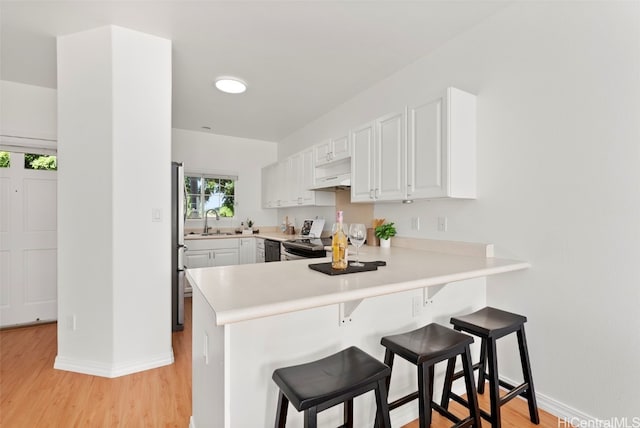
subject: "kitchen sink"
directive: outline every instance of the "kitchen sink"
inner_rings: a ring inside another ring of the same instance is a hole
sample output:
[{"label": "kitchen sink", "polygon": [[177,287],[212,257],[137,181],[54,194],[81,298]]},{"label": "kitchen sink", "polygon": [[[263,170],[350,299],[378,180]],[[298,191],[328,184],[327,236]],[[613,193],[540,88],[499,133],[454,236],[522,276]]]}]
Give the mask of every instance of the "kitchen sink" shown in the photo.
[{"label": "kitchen sink", "polygon": [[232,233],[228,232],[219,232],[215,233],[203,233],[199,235],[201,236],[225,236],[232,235]]}]

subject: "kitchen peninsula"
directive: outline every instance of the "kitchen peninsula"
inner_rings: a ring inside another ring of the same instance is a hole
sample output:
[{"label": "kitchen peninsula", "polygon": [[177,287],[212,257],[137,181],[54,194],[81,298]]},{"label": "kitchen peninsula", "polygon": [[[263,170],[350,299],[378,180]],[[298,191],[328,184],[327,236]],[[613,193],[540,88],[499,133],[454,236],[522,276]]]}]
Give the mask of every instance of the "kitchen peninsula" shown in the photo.
[{"label": "kitchen peninsula", "polygon": [[[486,305],[486,276],[527,269],[528,262],[494,258],[492,245],[400,238],[396,237],[393,248],[363,247],[360,254],[363,261],[383,260],[387,263],[376,271],[331,276],[311,270],[307,265],[329,260],[321,259],[188,270],[187,275],[193,287],[193,400],[192,427],[268,427],[273,425],[278,390],[270,379],[273,369],[313,360],[355,344],[378,359],[383,359],[383,349],[379,344],[381,336],[406,331],[431,322],[448,323],[450,316],[476,310]],[[390,398],[415,390],[415,369],[398,363],[390,389]],[[373,426],[374,399],[364,395],[354,402],[358,426]],[[399,426],[417,418],[417,407],[406,406],[392,413],[392,426]],[[321,413],[319,422],[322,426],[337,426],[342,412],[339,406]],[[302,419],[293,408],[289,413],[290,426],[302,426]],[[440,384],[438,371],[436,385]]]}]

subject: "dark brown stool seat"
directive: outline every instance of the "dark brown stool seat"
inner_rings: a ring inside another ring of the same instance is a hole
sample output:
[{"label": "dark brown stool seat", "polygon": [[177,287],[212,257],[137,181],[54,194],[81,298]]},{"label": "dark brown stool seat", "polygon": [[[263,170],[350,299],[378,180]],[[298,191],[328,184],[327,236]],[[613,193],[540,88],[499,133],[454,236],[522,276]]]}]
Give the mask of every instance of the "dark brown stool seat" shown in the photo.
[{"label": "dark brown stool seat", "polygon": [[305,428],[317,428],[317,413],[344,402],[344,427],[353,428],[353,398],[373,390],[375,391],[377,407],[377,420],[382,421],[385,428],[390,428],[389,414],[386,399],[386,378],[391,374],[389,367],[356,347],[351,347],[319,360],[304,364],[276,369],[273,374],[273,379],[280,389],[275,428],[285,428],[288,405],[289,401],[299,411],[304,411]]},{"label": "dark brown stool seat", "polygon": [[[539,417],[531,371],[524,328],[524,323],[528,320],[524,316],[504,311],[489,306],[471,314],[450,318],[455,330],[467,332],[481,338],[480,361],[472,367],[479,371],[478,380],[478,393],[484,393],[485,379],[489,379],[491,410],[490,414],[481,409],[481,415],[491,423],[493,428],[501,428],[500,407],[515,397],[519,395],[527,399],[531,421],[535,424],[539,424]],[[497,339],[501,338],[516,331],[524,381],[521,385],[515,386],[499,379],[497,362],[496,343]],[[450,398],[464,405],[468,405],[466,401],[451,391],[451,385],[453,381],[462,376],[462,372],[454,373],[454,365],[449,363],[447,371],[441,405],[447,408]],[[499,386],[510,390],[504,397],[499,396]],[[486,369],[488,363],[488,374]]]},{"label": "dark brown stool seat", "polygon": [[[409,332],[382,338],[381,344],[386,347],[385,362],[392,370],[394,356],[397,355],[418,367],[418,391],[400,398],[389,404],[390,411],[419,398],[419,428],[428,428],[431,424],[431,414],[433,409],[457,424],[454,427],[481,427],[481,422],[474,382],[469,346],[474,341],[472,337],[438,324],[433,323]],[[463,368],[470,405],[470,416],[465,419],[461,419],[451,413],[445,408],[433,401],[433,388],[434,368],[435,364],[447,360],[456,359],[459,354],[462,358]],[[387,391],[390,383],[390,377],[387,381]]]}]

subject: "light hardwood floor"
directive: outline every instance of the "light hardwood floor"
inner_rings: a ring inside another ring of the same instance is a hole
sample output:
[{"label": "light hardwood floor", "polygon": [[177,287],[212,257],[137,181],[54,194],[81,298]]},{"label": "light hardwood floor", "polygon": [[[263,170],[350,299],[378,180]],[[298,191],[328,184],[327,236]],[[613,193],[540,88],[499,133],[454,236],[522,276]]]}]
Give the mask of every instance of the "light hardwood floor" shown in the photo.
[{"label": "light hardwood floor", "polygon": [[[185,306],[185,328],[183,332],[173,333],[173,346],[176,362],[172,365],[113,379],[109,379],[52,369],[57,347],[57,325],[52,324],[0,331],[0,427],[14,428],[51,427],[188,427],[191,408],[191,299],[187,299]],[[558,428],[557,418],[541,410],[541,425],[534,425],[529,422],[526,402],[516,398],[503,408],[503,428]],[[434,411],[433,428],[443,428],[452,425]],[[480,396],[481,407],[487,409],[488,392]],[[418,428],[416,420],[403,428]],[[457,403],[452,403],[452,409],[456,412]]]},{"label": "light hardwood floor", "polygon": [[[557,417],[539,409],[540,425],[533,424],[529,419],[528,407],[526,401],[518,397],[512,400],[501,408],[501,422],[502,428],[558,428],[559,426],[566,427],[567,425],[559,425]],[[431,428],[449,428],[453,424],[449,420],[434,411]],[[451,402],[450,409],[454,414],[460,417],[464,417],[468,415],[468,410],[455,402]],[[490,406],[489,401],[488,383],[484,394],[478,395],[480,407],[488,411]],[[418,428],[419,425],[417,420],[401,428]],[[483,427],[491,427],[489,423],[483,419],[482,424]]]},{"label": "light hardwood floor", "polygon": [[0,427],[14,428],[53,427],[188,427],[191,413],[191,299],[187,299],[185,305],[185,331],[172,334],[175,364],[122,377],[111,379],[57,370],[53,369],[57,346],[57,325],[53,324],[0,331]]}]

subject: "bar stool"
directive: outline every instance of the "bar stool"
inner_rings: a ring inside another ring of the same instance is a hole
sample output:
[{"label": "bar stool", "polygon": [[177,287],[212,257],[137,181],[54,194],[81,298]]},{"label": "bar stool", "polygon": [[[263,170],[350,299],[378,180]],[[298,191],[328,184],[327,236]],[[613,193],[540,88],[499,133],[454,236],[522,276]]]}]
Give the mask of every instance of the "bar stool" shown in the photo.
[{"label": "bar stool", "polygon": [[[398,355],[418,367],[418,391],[414,392],[396,400],[388,405],[390,411],[419,398],[419,428],[428,428],[431,424],[432,408],[455,423],[455,427],[481,427],[481,421],[474,382],[469,345],[474,341],[472,337],[435,323],[406,333],[381,338],[381,344],[386,347],[385,358],[385,363],[393,370],[394,355]],[[459,354],[462,358],[463,367],[470,406],[469,417],[462,420],[450,412],[444,407],[433,401],[433,391],[434,365],[445,360],[454,361]],[[387,391],[390,383],[390,377],[387,381]]]},{"label": "bar stool", "polygon": [[275,424],[275,428],[285,428],[289,401],[298,411],[304,411],[304,428],[317,428],[317,413],[344,402],[344,424],[340,427],[353,428],[353,398],[373,390],[375,391],[377,407],[377,421],[382,420],[385,428],[391,428],[386,398],[386,379],[390,374],[389,367],[356,347],[351,347],[337,353],[316,361],[299,365],[276,369],[272,377],[279,389],[278,407]]},{"label": "bar stool", "polygon": [[[531,422],[539,425],[539,417],[529,359],[524,327],[527,318],[523,316],[490,307],[486,307],[478,311],[464,316],[450,318],[455,330],[467,332],[481,338],[481,346],[480,361],[473,366],[473,370],[478,369],[478,393],[484,393],[485,378],[489,380],[490,396],[490,413],[480,409],[481,415],[491,423],[493,428],[501,428],[500,407],[518,395],[527,399]],[[517,387],[499,379],[496,349],[496,340],[514,332],[517,333],[519,351],[523,374],[524,382]],[[452,382],[461,376],[461,372],[454,373],[454,365],[449,362],[445,379],[445,385],[441,405],[446,408],[450,398],[466,406],[466,401],[451,391]],[[499,385],[510,391],[500,399],[499,393]],[[486,369],[488,362],[488,375]]]}]

